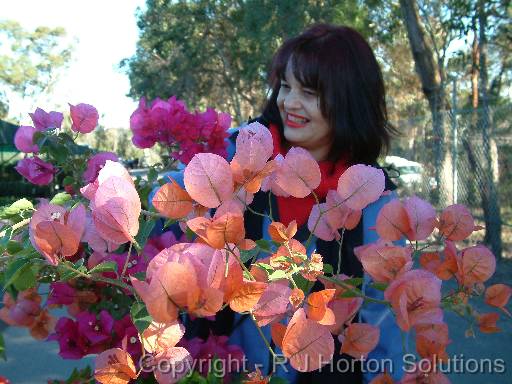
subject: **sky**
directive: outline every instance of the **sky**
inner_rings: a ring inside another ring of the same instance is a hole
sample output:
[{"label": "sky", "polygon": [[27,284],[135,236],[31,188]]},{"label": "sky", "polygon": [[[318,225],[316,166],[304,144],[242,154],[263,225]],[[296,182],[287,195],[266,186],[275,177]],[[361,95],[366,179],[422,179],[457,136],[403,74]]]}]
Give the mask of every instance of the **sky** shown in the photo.
[{"label": "sky", "polygon": [[28,113],[39,107],[48,111],[60,106],[59,111],[64,111],[68,103],[74,104],[83,103],[92,104],[98,109],[100,116],[100,124],[108,128],[129,128],[129,116],[137,108],[137,102],[126,96],[129,91],[129,79],[117,66],[123,58],[131,57],[135,52],[138,33],[135,14],[137,7],[145,8],[145,0],[17,0],[0,0],[0,18],[16,20],[26,29],[34,30],[37,26],[62,27],[67,31],[69,40],[76,39],[75,48],[69,68],[64,70],[50,95],[44,95],[37,100],[22,100],[15,97],[11,98],[9,117],[23,124],[31,122]]}]

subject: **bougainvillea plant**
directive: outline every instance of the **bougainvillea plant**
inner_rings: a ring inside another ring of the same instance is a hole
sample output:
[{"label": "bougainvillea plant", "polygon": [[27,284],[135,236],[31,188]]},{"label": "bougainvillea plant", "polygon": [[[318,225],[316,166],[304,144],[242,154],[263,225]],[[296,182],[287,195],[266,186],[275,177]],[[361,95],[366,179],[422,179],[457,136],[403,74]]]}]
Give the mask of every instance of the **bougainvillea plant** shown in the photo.
[{"label": "bougainvillea plant", "polygon": [[189,112],[186,108],[184,103],[173,96],[166,101],[157,99],[148,106],[144,98],[140,100],[139,106],[130,119],[130,124],[133,135],[132,142],[137,148],[150,148],[158,143],[168,150],[171,157],[187,164],[196,153],[209,152],[225,157],[227,153],[225,140],[228,136],[227,132],[231,124],[231,115],[224,113],[219,113],[210,108],[203,112]]},{"label": "bougainvillea plant", "polygon": [[[114,154],[78,151],[73,136],[90,133],[98,123],[97,109],[84,103],[70,108],[72,134],[62,131],[63,114],[38,109],[32,116],[34,127],[21,126],[15,138],[17,149],[34,155],[22,159],[16,168],[28,180],[36,184],[48,184],[56,174],[62,173],[67,192],[33,203],[24,198],[0,211],[0,277],[4,292],[0,318],[10,325],[27,327],[34,338],[57,342],[61,358],[78,359],[90,354],[97,355],[94,370],[75,371],[68,382],[129,383],[222,382],[215,369],[195,366],[194,362],[205,357],[213,361],[229,358],[243,359],[245,352],[222,336],[186,339],[184,318],[211,318],[228,305],[236,313],[249,315],[256,328],[271,326],[272,343],[260,332],[271,354],[276,345],[297,371],[313,371],[328,363],[336,354],[345,353],[357,359],[365,358],[377,345],[380,335],[379,327],[352,321],[363,303],[373,301],[390,307],[402,332],[414,331],[417,355],[437,365],[447,359],[448,328],[443,319],[444,311],[453,310],[469,320],[468,332],[498,332],[499,311],[510,317],[506,307],[512,291],[506,284],[483,285],[495,273],[495,256],[482,244],[458,249],[457,244],[479,229],[469,211],[463,205],[452,205],[438,213],[429,203],[416,197],[392,200],[381,209],[374,228],[381,240],[354,250],[374,288],[383,291],[384,300],[366,296],[362,287],[363,279],[339,274],[341,255],[336,266],[324,263],[321,254],[305,252],[312,239],[343,241],[343,232],[357,226],[364,208],[386,194],[383,170],[359,164],[348,167],[322,203],[315,194],[321,178],[318,164],[303,148],[291,148],[286,155],[272,158],[273,148],[271,133],[257,122],[240,128],[234,157],[227,161],[225,140],[230,116],[212,111],[189,113],[182,102],[172,98],[167,101],[157,100],[148,107],[143,99],[131,118],[134,145],[147,148],[159,142],[170,147],[170,154],[187,164],[183,172],[184,188],[172,179],[158,179],[155,171],[149,173],[147,180],[133,179]],[[287,227],[265,212],[254,212],[250,205],[255,193],[261,190],[269,194],[302,198],[313,194],[316,200],[308,220],[309,237],[304,244],[296,240],[297,225],[293,220]],[[246,209],[269,218],[269,240],[254,241],[246,238],[243,213]],[[253,368],[248,372],[221,372],[233,378],[252,383],[267,383],[274,379]],[[443,373],[419,371],[406,374],[403,382],[448,382]],[[181,227],[186,236],[167,231],[154,234],[155,222]],[[470,304],[480,296],[493,311],[479,314]],[[54,307],[66,307],[68,314],[56,320],[50,313]],[[391,377],[384,372],[373,383],[393,383]],[[40,294],[42,286],[47,284],[49,293],[44,300]],[[316,281],[324,285],[321,291],[310,291]],[[158,188],[149,205],[146,200],[150,190]],[[449,290],[443,289],[443,281],[454,280]],[[400,239],[407,239],[405,247],[392,243]],[[341,350],[335,350],[335,337],[341,342]]]}]

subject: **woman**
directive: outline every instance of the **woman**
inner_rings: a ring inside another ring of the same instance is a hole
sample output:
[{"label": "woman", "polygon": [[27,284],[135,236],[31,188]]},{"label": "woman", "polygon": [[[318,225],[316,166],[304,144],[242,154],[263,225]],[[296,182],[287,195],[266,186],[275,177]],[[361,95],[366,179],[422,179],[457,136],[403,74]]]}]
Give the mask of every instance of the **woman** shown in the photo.
[{"label": "woman", "polygon": [[[298,36],[287,40],[276,53],[270,73],[271,94],[260,117],[255,120],[268,127],[272,134],[274,143],[274,155],[286,153],[291,146],[304,147],[319,163],[323,181],[314,192],[323,200],[329,189],[336,189],[338,178],[350,165],[361,163],[377,166],[377,158],[387,146],[394,131],[387,119],[384,85],[380,68],[369,45],[359,33],[348,27],[320,24],[310,28]],[[341,345],[336,344],[334,362],[320,371],[305,373],[296,372],[289,366],[273,366],[269,353],[252,321],[228,310],[219,313],[214,324],[204,319],[187,325],[187,331],[205,336],[210,333],[230,335],[230,341],[243,347],[250,363],[258,365],[263,373],[272,372],[296,383],[363,383],[384,371],[390,371],[397,380],[401,376],[402,346],[400,332],[389,309],[379,304],[367,304],[359,311],[358,320],[381,327],[380,343],[368,358],[375,359],[388,359],[376,368],[373,361],[372,372],[367,372],[366,366],[354,361],[349,356],[337,354]],[[363,270],[353,251],[355,247],[377,241],[377,234],[369,228],[374,226],[378,211],[393,196],[385,196],[366,208],[359,224],[355,229],[345,232],[342,244],[341,272],[353,277],[363,277]],[[295,238],[303,242],[309,234],[306,223],[315,199],[311,195],[305,199],[272,197],[271,201],[273,218],[287,225],[291,220],[296,220],[300,228]],[[254,239],[268,238],[267,226],[271,223],[262,217],[245,212],[246,237]],[[323,261],[334,266],[338,265],[339,245],[335,240],[330,242],[316,239],[308,251],[315,250],[323,256]],[[270,212],[268,193],[259,192],[251,205],[252,209],[261,212]],[[382,297],[382,293],[368,288],[369,277],[365,276],[363,288],[367,296]],[[386,190],[395,190],[394,186],[386,175]],[[267,339],[271,340],[269,327],[262,327]],[[233,144],[236,135],[231,136]]]},{"label": "woman", "polygon": [[[286,41],[275,55],[270,74],[271,94],[261,116],[256,120],[270,128],[274,141],[274,154],[285,154],[291,146],[305,147],[319,163],[322,174],[322,182],[315,192],[321,199],[325,198],[328,189],[336,189],[338,178],[350,165],[361,163],[377,166],[377,158],[388,145],[394,131],[387,119],[384,84],[379,66],[369,45],[359,33],[348,27],[321,24],[312,27],[301,34]],[[359,321],[381,326],[381,341],[369,358],[379,360],[380,366],[376,371],[392,370],[395,378],[401,377],[402,346],[400,332],[389,309],[381,305],[371,303],[359,312]],[[356,383],[367,382],[379,372],[362,372],[370,369],[353,362],[346,355],[338,356],[335,352],[335,361],[320,372],[301,374],[278,367],[279,374],[295,382],[331,382]],[[363,277],[362,267],[352,251],[357,246],[377,241],[377,234],[369,229],[374,225],[378,211],[391,197],[382,198],[365,209],[360,223],[354,230],[345,232],[342,247],[342,272],[351,276]],[[310,210],[315,202],[313,196],[303,199],[277,197],[272,200],[272,212],[275,219],[287,225],[291,220],[296,220],[300,228],[296,238],[303,241],[308,235],[306,223]],[[251,321],[236,320],[231,336],[231,341],[243,346],[249,360],[258,361],[262,366],[262,372],[269,368],[267,352]],[[265,227],[269,224],[262,217],[246,213],[245,218],[247,232],[251,238],[257,239],[268,236]],[[317,252],[323,256],[324,263],[337,266],[339,246],[335,241],[327,242],[318,239],[315,244]],[[269,211],[267,195],[261,192],[256,197],[251,207],[258,212]],[[367,288],[368,279],[365,275],[366,295],[382,298],[382,293]],[[386,189],[395,190],[394,186],[386,176]],[[381,359],[393,359],[391,364]],[[334,351],[340,351],[337,343]]]}]

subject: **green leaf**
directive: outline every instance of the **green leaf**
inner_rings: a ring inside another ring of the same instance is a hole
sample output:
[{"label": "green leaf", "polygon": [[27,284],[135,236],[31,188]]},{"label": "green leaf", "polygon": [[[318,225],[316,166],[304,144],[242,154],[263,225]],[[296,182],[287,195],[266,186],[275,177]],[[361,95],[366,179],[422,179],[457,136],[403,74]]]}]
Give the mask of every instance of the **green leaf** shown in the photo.
[{"label": "green leaf", "polygon": [[312,288],[314,284],[315,283],[306,279],[299,273],[293,275],[293,279],[295,282],[298,288],[299,288],[304,291],[302,292],[308,293]]},{"label": "green leaf", "polygon": [[194,371],[190,373],[189,373],[184,377],[177,382],[179,384],[208,384],[208,383],[207,379],[202,376],[198,371]]},{"label": "green leaf", "polygon": [[31,263],[31,259],[23,258],[17,258],[8,265],[4,274],[4,281],[3,288],[4,290],[14,283],[19,276],[23,273],[25,268],[30,268]]},{"label": "green leaf", "polygon": [[241,250],[240,253],[240,258],[243,263],[249,262],[248,261],[256,258],[260,252],[259,248],[258,247],[254,247],[253,249],[246,251],[248,250]]},{"label": "green leaf", "polygon": [[22,269],[18,277],[13,281],[13,286],[19,291],[23,291],[36,286],[37,281],[37,274],[40,267],[36,265],[26,264]]},{"label": "green leaf", "polygon": [[369,285],[369,286],[373,288],[381,291],[385,291],[389,284],[385,283],[381,283],[375,282]]},{"label": "green leaf", "polygon": [[62,132],[57,135],[58,139],[59,137],[60,142],[62,145],[71,146],[75,146],[77,145],[69,134],[65,132]]},{"label": "green leaf", "polygon": [[262,269],[267,272],[270,273],[274,271],[274,268],[268,264],[262,263],[256,263],[253,265],[261,269]]},{"label": "green leaf", "polygon": [[167,219],[164,224],[163,227],[163,229],[165,229],[174,224],[178,221],[174,219]]},{"label": "green leaf", "polygon": [[11,239],[13,231],[12,227],[10,227],[5,230],[6,231],[3,237],[0,237],[0,250],[3,252],[7,246],[7,245]]},{"label": "green leaf", "polygon": [[155,225],[155,221],[153,220],[147,220],[149,221],[144,220],[142,216],[139,219],[139,231],[135,238],[135,239],[138,244],[140,248],[143,248],[146,243],[149,236]]},{"label": "green leaf", "polygon": [[3,208],[0,212],[0,219],[11,219],[24,211],[29,210],[33,210],[34,208],[32,203],[28,200],[24,198],[23,198],[19,200],[18,200],[10,205],[10,206]]},{"label": "green leaf", "polygon": [[288,277],[287,273],[285,271],[281,270],[277,270],[269,274],[268,280],[271,281],[273,281],[281,279],[287,279]]},{"label": "green leaf", "polygon": [[277,256],[272,258],[272,261],[278,263],[288,263],[292,261],[291,258],[290,258],[286,256]]},{"label": "green leaf", "polygon": [[65,177],[64,177],[63,181],[63,185],[69,185],[73,184],[75,180],[74,179],[72,176],[67,176]]},{"label": "green leaf", "polygon": [[138,272],[132,275],[133,276],[139,280],[144,281],[145,281],[146,277],[146,272],[144,271],[140,271],[142,272]]},{"label": "green leaf", "polygon": [[76,380],[80,378],[80,374],[77,368],[74,368],[69,378],[68,377],[68,381],[71,380]]},{"label": "green leaf", "polygon": [[223,380],[222,380],[225,375],[224,368],[223,370],[224,365],[223,362],[216,357],[214,357],[211,362],[210,369],[207,376],[207,383],[210,384],[222,384]]},{"label": "green leaf", "polygon": [[[81,370],[74,368],[70,376],[66,379],[65,384],[73,384],[77,383],[88,384],[94,384],[96,381],[92,378],[93,374],[91,368],[87,366]],[[60,381],[56,380],[51,383],[59,384],[64,382]]]},{"label": "green leaf", "polygon": [[326,274],[331,274],[332,276],[333,272],[333,268],[332,265],[328,264],[323,264],[323,272]]},{"label": "green leaf", "polygon": [[24,249],[22,245],[17,241],[15,241],[9,240],[6,247],[7,252],[11,255],[13,255],[23,250]]},{"label": "green leaf", "polygon": [[196,235],[188,226],[186,228],[186,232],[185,233],[188,241],[189,240],[193,240],[196,236]]},{"label": "green leaf", "polygon": [[90,268],[89,273],[99,273],[115,271],[117,270],[117,263],[113,261],[106,261],[97,265],[91,269]]},{"label": "green leaf", "polygon": [[47,141],[46,140],[46,145],[43,152],[49,153],[50,157],[57,161],[57,163],[61,164],[65,164],[69,159],[71,154],[68,148],[62,144],[61,140],[56,137],[49,137]]},{"label": "green leaf", "polygon": [[244,279],[248,280],[252,280],[254,278],[249,272],[244,270],[243,273],[243,275]]},{"label": "green leaf", "polygon": [[360,286],[363,282],[363,278],[351,278],[341,281],[345,284],[347,284],[355,287]]},{"label": "green leaf", "polygon": [[46,140],[46,136],[43,132],[39,131],[36,131],[33,136],[33,143],[36,143],[40,148],[44,145]]},{"label": "green leaf", "polygon": [[413,260],[419,260],[419,259],[423,253],[422,251],[417,250],[413,252],[411,257],[412,257]]},{"label": "green leaf", "polygon": [[32,247],[31,244],[23,244],[24,248],[16,254],[16,258],[20,258],[31,259],[35,262],[43,262],[43,259],[39,258],[40,255],[39,252]]},{"label": "green leaf", "polygon": [[71,200],[72,196],[65,192],[62,192],[57,194],[51,199],[50,203],[57,205],[63,205],[67,202]]},{"label": "green leaf", "polygon": [[[65,261],[60,263],[57,267],[59,274],[59,279],[63,281],[66,281],[79,276],[80,274],[76,271],[69,270],[69,269],[64,266],[70,267],[76,269],[74,265],[67,261]],[[79,265],[79,269],[80,268],[84,268],[83,265]],[[81,262],[80,261],[76,263],[78,264]],[[82,260],[81,258],[82,262],[83,264],[83,258]]]},{"label": "green leaf", "polygon": [[341,294],[336,297],[338,298],[348,298],[357,297],[361,297],[362,293],[361,291],[355,288],[353,289],[355,290],[347,291],[346,291]]},{"label": "green leaf", "polygon": [[7,360],[5,350],[5,342],[1,333],[0,334],[0,357],[4,360],[6,361]]},{"label": "green leaf", "polygon": [[70,270],[62,269],[63,270],[59,270],[59,280],[62,281],[66,281],[70,280],[79,276],[79,274]]},{"label": "green leaf", "polygon": [[133,323],[136,327],[140,334],[151,324],[152,320],[151,316],[148,314],[147,309],[144,303],[139,302],[135,302],[131,307],[130,312]]},{"label": "green leaf", "polygon": [[255,241],[259,248],[264,251],[268,253],[272,253],[272,242],[269,241],[264,239],[260,239]]},{"label": "green leaf", "polygon": [[147,177],[148,183],[152,183],[157,180],[158,174],[158,173],[156,169],[154,168],[150,168],[150,169],[148,172]]}]

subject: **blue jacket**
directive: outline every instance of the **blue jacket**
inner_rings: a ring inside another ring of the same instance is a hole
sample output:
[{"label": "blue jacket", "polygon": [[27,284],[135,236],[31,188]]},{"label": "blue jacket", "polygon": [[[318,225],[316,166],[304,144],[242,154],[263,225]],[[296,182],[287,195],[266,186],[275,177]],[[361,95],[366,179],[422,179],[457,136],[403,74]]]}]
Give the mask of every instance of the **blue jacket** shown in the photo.
[{"label": "blue jacket", "polygon": [[[403,370],[403,359],[402,336],[390,308],[384,305],[376,303],[365,303],[359,312],[359,321],[380,327],[380,337],[378,345],[368,356],[366,366],[362,366],[363,376],[363,382],[367,383],[379,374],[385,371],[391,374],[397,381],[401,378]],[[301,382],[296,372],[292,367],[277,364],[269,371],[271,360],[265,344],[251,320],[247,319],[237,326],[231,335],[230,342],[239,345],[243,348],[250,363],[257,364],[262,372],[275,371],[277,376],[285,378],[290,382]],[[369,244],[377,241],[378,237],[376,232],[370,228],[375,226],[376,218],[378,213],[384,204],[397,196],[392,194],[381,198],[364,209],[362,217],[363,237],[363,244]],[[370,287],[371,279],[368,275],[364,273],[364,283],[362,289],[365,295],[378,299],[383,299],[383,292]],[[270,223],[268,219],[263,221],[263,238],[269,240],[267,228]],[[267,340],[271,340],[270,327],[266,326],[262,328]],[[309,255],[316,249],[316,242],[312,241],[308,250]],[[350,382],[343,379],[344,375],[339,377],[345,383]],[[340,370],[344,369],[346,365],[340,365]],[[235,323],[240,316],[236,314]]]},{"label": "blue jacket", "polygon": [[[380,327],[380,338],[377,347],[371,352],[362,368],[363,376],[362,381],[367,384],[376,376],[385,371],[391,374],[395,380],[399,380],[403,372],[403,341],[404,337],[396,324],[394,316],[389,307],[376,303],[365,303],[359,312],[359,321]],[[240,315],[235,314],[234,322],[238,326],[231,332],[230,343],[236,344],[242,347],[250,364],[257,364],[263,373],[270,372],[271,364],[270,355],[253,322],[249,319],[240,320]],[[392,199],[396,198],[394,191],[391,195],[384,196],[364,209],[362,217],[362,243],[357,245],[369,244],[378,240],[377,232],[371,228],[375,226],[377,215],[381,208]],[[284,378],[292,383],[304,381],[296,371],[288,365],[276,364],[272,369],[276,375]],[[362,289],[367,296],[383,300],[383,292],[370,287],[371,279],[368,275],[364,274],[364,281]],[[167,174],[184,187],[183,168]],[[261,223],[261,234],[263,238],[269,239],[267,228],[270,223],[268,218]],[[265,325],[262,329],[267,340],[271,340],[270,327]],[[309,255],[316,249],[317,243],[316,239],[311,242],[308,251]],[[345,383],[358,382],[362,380],[345,380],[345,376],[341,375],[334,380],[341,380]],[[234,155],[234,146],[231,140],[231,144],[228,148],[228,159]],[[157,189],[157,187],[150,196],[150,201]],[[276,346],[276,354],[281,352]],[[326,384],[329,380],[320,379]],[[345,365],[340,367],[345,370]],[[339,352],[335,350],[335,356]]]}]

